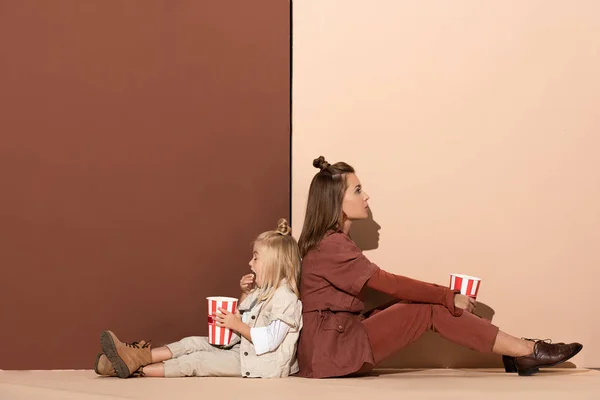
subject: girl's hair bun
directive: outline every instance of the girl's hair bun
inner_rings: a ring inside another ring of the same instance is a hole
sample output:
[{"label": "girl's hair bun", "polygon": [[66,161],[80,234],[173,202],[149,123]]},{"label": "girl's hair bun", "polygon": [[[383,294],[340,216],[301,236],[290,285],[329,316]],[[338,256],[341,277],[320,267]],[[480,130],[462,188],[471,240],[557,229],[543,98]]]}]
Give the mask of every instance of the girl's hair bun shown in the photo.
[{"label": "girl's hair bun", "polygon": [[288,235],[291,233],[291,229],[286,219],[282,218],[278,221],[278,225],[276,231],[280,234],[284,236]]}]

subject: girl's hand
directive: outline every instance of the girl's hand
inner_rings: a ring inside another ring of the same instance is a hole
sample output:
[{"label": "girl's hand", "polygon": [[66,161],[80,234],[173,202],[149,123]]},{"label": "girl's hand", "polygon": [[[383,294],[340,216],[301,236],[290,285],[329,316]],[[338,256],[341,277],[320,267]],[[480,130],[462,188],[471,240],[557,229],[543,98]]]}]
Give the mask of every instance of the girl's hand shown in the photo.
[{"label": "girl's hand", "polygon": [[247,294],[248,294],[254,289],[255,283],[255,275],[251,273],[243,276],[240,281],[240,286],[242,293]]},{"label": "girl's hand", "polygon": [[456,294],[454,298],[454,303],[455,307],[462,309],[468,312],[472,313],[475,307],[476,301],[476,300],[472,298],[465,295],[460,294]]},{"label": "girl's hand", "polygon": [[217,326],[227,328],[239,332],[239,324],[243,324],[241,317],[237,309],[235,313],[232,313],[222,308],[218,308],[219,313],[216,314],[215,319],[216,317]]}]

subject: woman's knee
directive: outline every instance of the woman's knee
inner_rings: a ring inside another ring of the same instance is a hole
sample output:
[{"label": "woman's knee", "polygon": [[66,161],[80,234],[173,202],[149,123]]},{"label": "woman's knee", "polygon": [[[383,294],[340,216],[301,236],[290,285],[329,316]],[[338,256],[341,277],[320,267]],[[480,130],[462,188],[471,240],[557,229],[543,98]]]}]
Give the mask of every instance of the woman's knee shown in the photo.
[{"label": "woman's knee", "polygon": [[444,316],[449,315],[451,316],[452,315],[450,311],[445,306],[436,304],[432,304],[431,306],[432,312],[435,315],[442,315]]}]

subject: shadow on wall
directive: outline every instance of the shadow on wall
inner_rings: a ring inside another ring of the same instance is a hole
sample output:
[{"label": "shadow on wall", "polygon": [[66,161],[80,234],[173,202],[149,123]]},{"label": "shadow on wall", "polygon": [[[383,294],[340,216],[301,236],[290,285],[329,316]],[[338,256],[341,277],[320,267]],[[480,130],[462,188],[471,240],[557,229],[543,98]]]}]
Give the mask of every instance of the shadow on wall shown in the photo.
[{"label": "shadow on wall", "polygon": [[[497,368],[503,368],[501,356],[491,353],[480,353],[450,342],[430,330],[420,338],[377,366],[381,368]],[[382,227],[374,219],[370,209],[368,219],[353,222],[350,235],[360,249],[364,251],[378,249],[380,236],[379,231]],[[386,295],[367,288],[365,292],[365,299],[366,309],[370,310],[391,304],[395,300]],[[486,304],[478,302],[474,313],[480,317],[492,321],[495,311]],[[560,365],[559,368],[577,368],[573,363],[568,362]]]},{"label": "shadow on wall", "polygon": [[369,207],[368,214],[369,214],[367,219],[355,221],[352,225],[349,234],[358,247],[363,251],[373,250],[378,248],[379,244],[379,231],[381,227],[373,218],[371,209]]}]

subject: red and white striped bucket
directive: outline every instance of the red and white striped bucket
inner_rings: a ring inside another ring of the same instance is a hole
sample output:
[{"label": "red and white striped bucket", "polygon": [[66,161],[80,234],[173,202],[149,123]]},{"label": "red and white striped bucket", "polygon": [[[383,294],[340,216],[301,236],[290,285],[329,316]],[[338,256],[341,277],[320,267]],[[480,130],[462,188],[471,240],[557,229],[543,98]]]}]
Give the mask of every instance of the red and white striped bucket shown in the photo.
[{"label": "red and white striped bucket", "polygon": [[455,290],[460,290],[461,295],[462,294],[476,299],[481,282],[480,278],[467,275],[459,274],[450,274],[450,289]]},{"label": "red and white striped bucket", "polygon": [[227,328],[217,326],[217,322],[215,317],[220,307],[230,312],[234,313],[237,308],[238,299],[229,297],[218,297],[207,297],[208,303],[208,335],[209,343],[213,345],[223,346],[229,345],[232,337],[232,331]]}]

